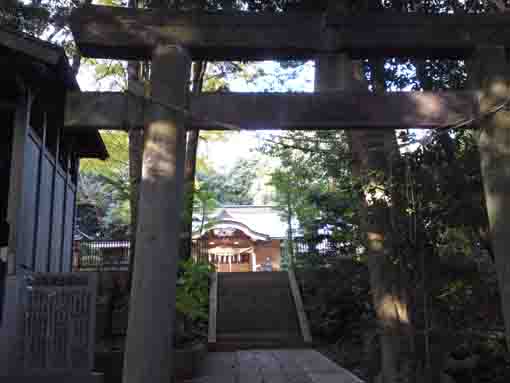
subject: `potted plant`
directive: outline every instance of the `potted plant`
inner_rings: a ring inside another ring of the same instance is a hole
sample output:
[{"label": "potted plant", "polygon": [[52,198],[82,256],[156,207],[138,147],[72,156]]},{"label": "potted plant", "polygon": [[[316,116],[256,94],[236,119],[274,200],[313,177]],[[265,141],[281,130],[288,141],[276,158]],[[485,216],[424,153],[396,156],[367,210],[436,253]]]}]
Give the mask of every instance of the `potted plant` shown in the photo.
[{"label": "potted plant", "polygon": [[175,335],[174,339],[175,345],[175,357],[174,374],[177,379],[191,379],[193,372],[204,357],[207,351],[207,337],[208,321],[209,299],[209,276],[213,269],[209,263],[203,262],[196,262],[191,258],[180,263],[179,277],[177,282],[176,301],[176,314]]}]

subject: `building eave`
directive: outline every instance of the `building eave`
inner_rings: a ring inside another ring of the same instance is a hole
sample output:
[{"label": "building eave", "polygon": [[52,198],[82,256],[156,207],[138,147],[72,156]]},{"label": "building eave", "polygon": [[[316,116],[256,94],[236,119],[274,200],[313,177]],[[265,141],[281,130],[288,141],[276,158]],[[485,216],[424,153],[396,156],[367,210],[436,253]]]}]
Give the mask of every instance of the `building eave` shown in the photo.
[{"label": "building eave", "polygon": [[208,232],[212,231],[216,229],[227,228],[233,228],[237,229],[241,231],[253,240],[256,241],[267,241],[272,239],[270,236],[256,231],[247,226],[247,225],[237,221],[231,220],[221,220],[223,221],[216,222],[211,226],[201,232],[197,232],[193,235],[193,239],[198,239],[205,235]]}]

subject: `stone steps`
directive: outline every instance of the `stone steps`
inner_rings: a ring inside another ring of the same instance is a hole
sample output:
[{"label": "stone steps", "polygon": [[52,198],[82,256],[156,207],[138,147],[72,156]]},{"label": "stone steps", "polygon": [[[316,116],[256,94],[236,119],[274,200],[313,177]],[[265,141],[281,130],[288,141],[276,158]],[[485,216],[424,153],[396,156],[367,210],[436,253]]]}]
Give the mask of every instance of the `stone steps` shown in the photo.
[{"label": "stone steps", "polygon": [[269,272],[265,273],[218,273],[217,342],[212,348],[219,351],[231,351],[247,349],[254,349],[291,348],[303,346],[303,339],[299,325],[295,304],[290,288],[289,278],[287,272]]},{"label": "stone steps", "polygon": [[254,333],[223,333],[218,335],[217,342],[211,350],[223,352],[230,352],[240,350],[286,349],[302,348],[304,344],[301,336],[296,334],[273,332],[269,333],[265,332],[258,332]]}]

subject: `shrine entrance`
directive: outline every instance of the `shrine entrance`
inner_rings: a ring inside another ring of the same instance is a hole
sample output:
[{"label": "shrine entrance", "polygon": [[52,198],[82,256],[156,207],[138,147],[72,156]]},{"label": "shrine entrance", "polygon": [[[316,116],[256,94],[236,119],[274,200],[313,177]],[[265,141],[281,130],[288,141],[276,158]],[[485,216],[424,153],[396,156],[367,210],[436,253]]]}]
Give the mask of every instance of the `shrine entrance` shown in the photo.
[{"label": "shrine entrance", "polygon": [[[256,244],[252,239],[241,231],[231,227],[227,227],[223,229],[213,229],[209,230],[197,239],[193,239],[194,244],[201,241],[206,249],[206,253],[207,261],[215,266],[216,272],[252,272],[257,271],[256,256],[255,250]],[[196,258],[202,256],[202,254],[194,254],[192,250],[192,256]]]},{"label": "shrine entrance", "polygon": [[[435,129],[480,126],[483,130],[480,146],[486,198],[507,329],[507,337],[510,341],[510,266],[506,254],[510,233],[510,126],[505,109],[509,98],[507,49],[510,45],[510,15],[384,15],[307,14],[275,15],[266,14],[171,12],[94,6],[77,9],[71,16],[73,34],[80,50],[87,57],[133,60],[151,60],[151,98],[138,96],[131,91],[124,93],[78,94],[69,97],[66,124],[68,129],[79,131],[90,129],[119,129],[123,127],[145,127],[145,144],[140,195],[136,253],[144,256],[136,257],[124,373],[126,383],[169,382],[173,355],[169,351],[175,308],[175,285],[181,213],[183,206],[183,182],[186,130],[207,129],[349,129],[360,168],[368,170],[378,164],[371,148],[383,141],[385,132],[397,129]],[[188,95],[191,60],[256,60],[261,59],[315,59],[317,94],[218,94]],[[407,57],[426,59],[464,59],[469,61],[473,91],[447,92],[400,92],[381,94],[367,92],[356,69],[356,59]],[[381,336],[387,346],[397,337],[392,326],[401,321],[392,284],[373,285],[376,304],[377,317],[386,325]],[[380,222],[365,216],[362,226],[368,238],[369,268],[374,282],[385,272]],[[388,356],[388,361],[398,364],[398,354]],[[394,305],[396,311],[388,310],[385,304]]]}]

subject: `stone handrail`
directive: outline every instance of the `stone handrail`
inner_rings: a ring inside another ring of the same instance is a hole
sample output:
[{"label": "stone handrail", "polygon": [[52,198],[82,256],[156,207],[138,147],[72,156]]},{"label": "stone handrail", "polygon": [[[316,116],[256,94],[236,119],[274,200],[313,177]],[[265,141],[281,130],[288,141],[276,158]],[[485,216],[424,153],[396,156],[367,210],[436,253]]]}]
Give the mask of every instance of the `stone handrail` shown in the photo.
[{"label": "stone handrail", "polygon": [[208,341],[209,345],[214,345],[216,342],[217,312],[217,308],[218,286],[218,276],[216,272],[211,275],[210,293],[209,300],[209,322]]},{"label": "stone handrail", "polygon": [[305,343],[312,343],[312,338],[305,310],[303,305],[302,298],[300,293],[298,284],[293,269],[288,269],[289,280],[290,286],[295,305],[302,336]]}]

